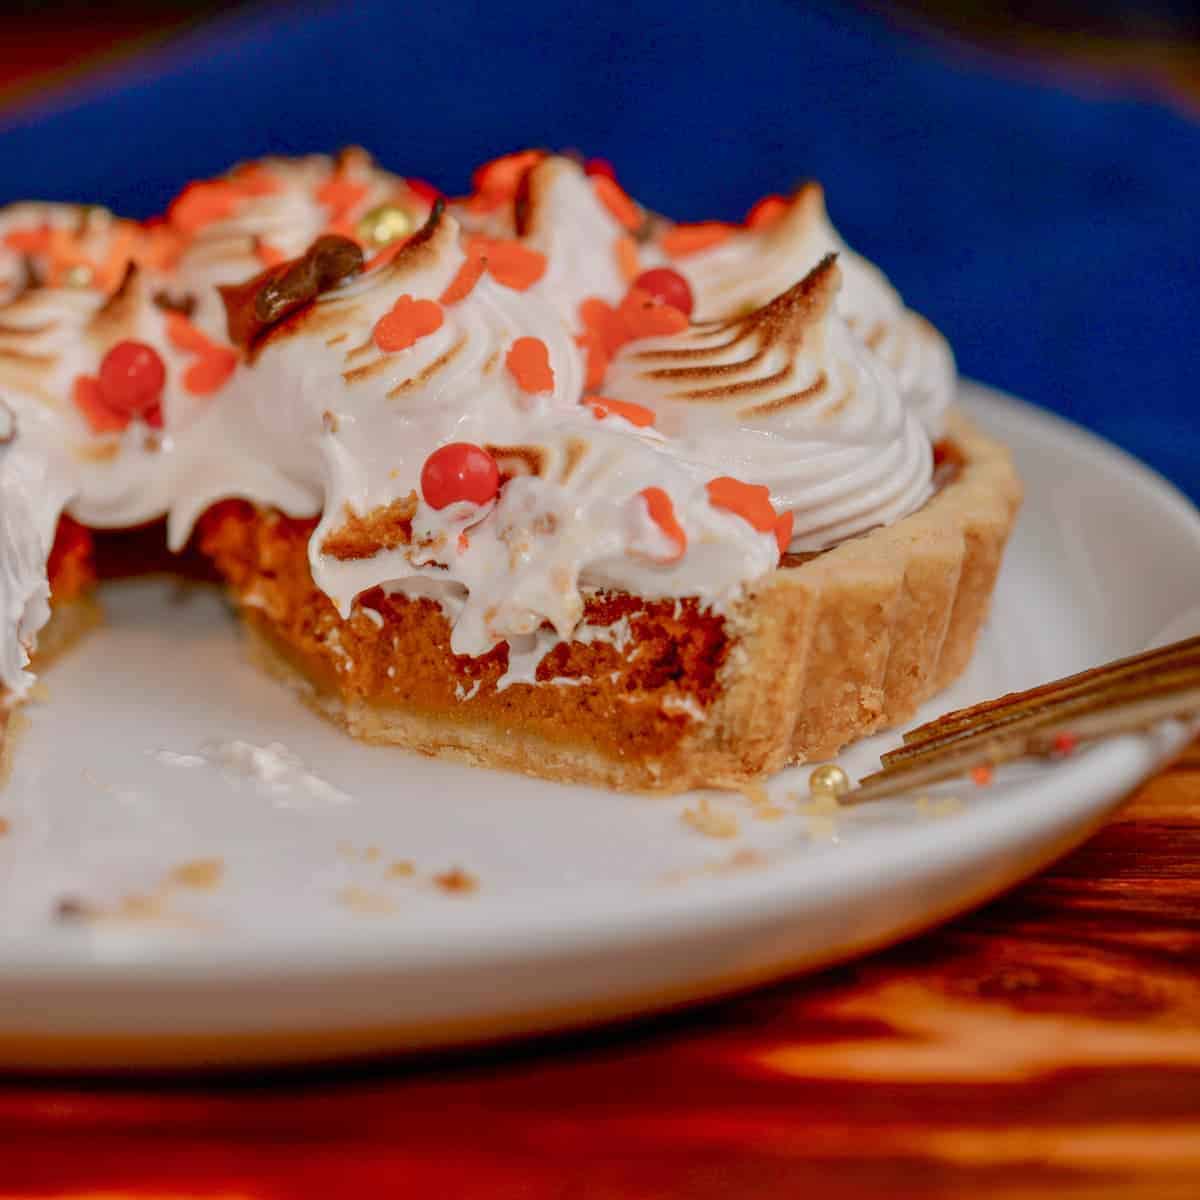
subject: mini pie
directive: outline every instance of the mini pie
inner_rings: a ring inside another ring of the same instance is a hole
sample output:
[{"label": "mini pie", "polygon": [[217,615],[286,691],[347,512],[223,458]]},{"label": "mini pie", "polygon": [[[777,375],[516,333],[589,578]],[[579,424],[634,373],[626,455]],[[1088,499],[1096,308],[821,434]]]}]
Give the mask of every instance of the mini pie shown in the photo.
[{"label": "mini pie", "polygon": [[447,204],[428,184],[384,173],[360,150],[333,158],[266,159],[185,188],[160,221],[137,225],[89,208],[26,204],[0,211],[0,677],[6,715],[29,691],[29,662],[87,622],[94,573],[92,540],[165,517],[171,547],[200,549],[226,583],[257,661],[358,737],[536,775],[646,791],[743,784],[791,763],[825,759],[852,740],[905,719],[968,663],[1021,496],[1008,453],[953,410],[954,364],[946,343],[831,229],[816,185],[759,202],[743,224],[674,225],[636,205],[604,166],[527,150],[476,171],[470,196]]}]

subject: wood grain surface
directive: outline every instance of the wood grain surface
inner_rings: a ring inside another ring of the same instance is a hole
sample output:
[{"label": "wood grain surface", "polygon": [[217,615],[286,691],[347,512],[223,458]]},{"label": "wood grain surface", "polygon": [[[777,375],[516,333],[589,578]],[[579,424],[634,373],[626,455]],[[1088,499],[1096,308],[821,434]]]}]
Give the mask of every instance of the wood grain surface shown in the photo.
[{"label": "wood grain surface", "polygon": [[0,1082],[0,1196],[239,1197],[485,1197],[489,1200],[581,1200],[755,1197],[1192,1197],[1200,1195],[1200,745],[1199,741],[1172,767],[1147,784],[1109,826],[1055,868],[970,916],[857,964],[673,1017],[538,1045],[350,1070],[158,1083]]}]

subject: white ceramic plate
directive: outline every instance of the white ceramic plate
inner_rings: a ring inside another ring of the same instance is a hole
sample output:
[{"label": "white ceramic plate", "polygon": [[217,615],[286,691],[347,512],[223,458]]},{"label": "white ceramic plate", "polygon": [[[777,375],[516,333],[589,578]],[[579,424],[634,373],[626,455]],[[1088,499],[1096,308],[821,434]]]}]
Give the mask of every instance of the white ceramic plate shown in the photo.
[{"label": "white ceramic plate", "polygon": [[[1024,878],[1081,840],[1187,736],[1179,726],[1110,742],[1055,764],[1011,768],[988,789],[960,783],[932,807],[903,798],[827,817],[802,811],[807,771],[797,768],[770,783],[775,819],[765,819],[743,798],[712,796],[713,808],[737,816],[739,835],[723,841],[695,832],[680,817],[696,798],[637,798],[462,767],[354,743],[241,661],[231,619],[214,593],[143,580],[107,589],[108,624],[50,670],[0,805],[11,831],[0,840],[0,1065],[54,1067],[290,1061],[463,1042],[569,1026],[696,1000],[857,954],[941,920]],[[1075,427],[974,386],[964,398],[975,417],[1014,447],[1028,499],[995,596],[994,616],[967,676],[920,717],[1133,652],[1160,636],[1200,629],[1200,516],[1179,494],[1134,460]],[[843,759],[851,773],[865,773],[895,734],[860,745]],[[113,914],[95,922],[54,917],[68,896]],[[456,867],[478,883],[474,892],[448,891],[435,878]]]}]

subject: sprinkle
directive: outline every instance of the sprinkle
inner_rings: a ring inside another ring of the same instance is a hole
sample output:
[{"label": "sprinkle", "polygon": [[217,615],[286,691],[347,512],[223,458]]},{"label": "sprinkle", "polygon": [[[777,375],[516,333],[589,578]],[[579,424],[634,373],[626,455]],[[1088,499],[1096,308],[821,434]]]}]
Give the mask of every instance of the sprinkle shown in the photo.
[{"label": "sprinkle", "polygon": [[778,223],[786,213],[790,206],[788,201],[785,197],[775,194],[764,197],[754,204],[747,214],[744,224],[751,230],[764,230]]},{"label": "sprinkle", "polygon": [[687,539],[686,534],[678,522],[672,502],[668,494],[661,488],[654,486],[642,490],[639,495],[645,503],[648,515],[675,548],[674,554],[660,561],[667,562],[675,562],[682,558],[687,548]]},{"label": "sprinkle", "polygon": [[210,339],[180,312],[166,312],[165,324],[168,341],[178,349],[198,356],[197,361],[189,366],[183,376],[183,387],[193,395],[208,395],[220,389],[233,373],[237,365],[238,357],[235,351]]},{"label": "sprinkle", "polygon": [[552,391],[554,386],[554,373],[549,361],[548,348],[540,339],[526,336],[516,339],[506,355],[506,366],[523,392],[533,394]]},{"label": "sprinkle", "polygon": [[1060,732],[1053,737],[1052,748],[1054,753],[1063,757],[1073,754],[1078,747],[1079,741],[1077,736],[1068,732]]},{"label": "sprinkle", "polygon": [[444,305],[455,304],[468,296],[484,273],[486,265],[484,257],[468,255],[453,279],[442,294],[439,301]]},{"label": "sprinkle", "polygon": [[615,169],[609,160],[599,157],[594,157],[587,160],[584,164],[584,171],[589,176],[604,176],[614,180],[616,179]]},{"label": "sprinkle", "polygon": [[714,507],[730,511],[747,521],[752,527],[760,532],[774,532],[778,518],[771,503],[769,490],[766,486],[749,484],[731,477],[719,477],[710,481],[706,486],[710,504]]},{"label": "sprinkle", "polygon": [[442,308],[435,302],[427,299],[415,300],[409,293],[399,297],[389,312],[379,319],[374,328],[373,337],[375,344],[386,353],[410,348],[416,341],[437,331],[443,324]]},{"label": "sprinkle", "polygon": [[524,175],[545,156],[542,150],[526,150],[503,156],[482,165],[473,173],[472,182],[474,193],[469,202],[469,207],[478,212],[492,211],[515,197]]},{"label": "sprinkle", "polygon": [[486,271],[499,283],[516,291],[524,291],[540,280],[546,271],[547,263],[544,255],[516,241],[473,236],[467,240],[466,251],[469,257],[482,257]]},{"label": "sprinkle", "polygon": [[443,193],[427,181],[413,177],[407,177],[405,181],[407,189],[428,207],[432,208],[437,201],[444,198]]},{"label": "sprinkle", "polygon": [[672,306],[663,304],[650,294],[634,287],[622,303],[620,311],[625,321],[630,341],[651,337],[670,336],[687,328],[689,324],[687,316]]},{"label": "sprinkle", "polygon": [[231,172],[230,181],[244,196],[253,197],[272,194],[281,190],[282,186],[280,179],[257,163],[244,163]]},{"label": "sprinkle", "polygon": [[183,189],[168,206],[167,218],[171,225],[187,234],[193,234],[208,225],[229,219],[245,195],[229,179],[217,179],[192,182]]},{"label": "sprinkle", "polygon": [[991,765],[983,764],[972,769],[970,773],[970,777],[975,784],[980,787],[984,787],[988,786],[992,783],[994,775],[994,769]]},{"label": "sprinkle", "polygon": [[363,200],[368,190],[366,185],[352,181],[340,170],[318,187],[315,194],[317,201],[329,209],[334,219],[345,219],[350,211]]},{"label": "sprinkle", "polygon": [[169,342],[178,349],[194,353],[205,353],[213,343],[183,314],[171,311],[165,315],[166,332]]},{"label": "sprinkle", "polygon": [[614,242],[614,252],[618,269],[626,283],[631,283],[640,274],[640,264],[637,245],[636,241],[628,235],[621,235]]},{"label": "sprinkle", "polygon": [[583,403],[592,409],[594,417],[599,420],[609,415],[620,416],[638,428],[654,426],[655,413],[647,407],[631,402],[616,400],[601,396],[588,396],[583,399]]},{"label": "sprinkle", "polygon": [[792,537],[794,521],[794,514],[789,511],[778,517],[774,527],[774,532],[781,556],[787,552]]},{"label": "sprinkle", "polygon": [[195,396],[209,395],[219,390],[226,382],[236,369],[238,358],[236,352],[227,348],[214,345],[210,351],[203,355],[185,370],[182,379],[184,389]]},{"label": "sprinkle", "polygon": [[98,433],[120,432],[130,423],[130,416],[115,411],[107,406],[102,399],[99,380],[92,376],[82,375],[76,378],[73,389],[73,401],[85,418],[93,432]]},{"label": "sprinkle", "polygon": [[721,222],[710,221],[694,224],[677,225],[664,233],[661,239],[661,247],[666,254],[676,259],[714,248],[728,239],[732,231],[730,226]]},{"label": "sprinkle", "polygon": [[391,262],[408,243],[411,239],[407,237],[397,239],[386,245],[365,262],[363,268],[364,272],[375,270]]},{"label": "sprinkle", "polygon": [[598,174],[592,177],[593,190],[601,203],[618,222],[630,231],[636,230],[642,225],[642,216],[638,207],[614,179],[606,174]]}]

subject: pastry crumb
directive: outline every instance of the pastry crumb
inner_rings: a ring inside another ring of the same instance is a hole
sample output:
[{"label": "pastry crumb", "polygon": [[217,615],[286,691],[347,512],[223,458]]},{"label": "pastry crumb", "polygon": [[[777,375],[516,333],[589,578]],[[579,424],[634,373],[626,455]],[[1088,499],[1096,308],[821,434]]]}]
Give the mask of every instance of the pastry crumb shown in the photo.
[{"label": "pastry crumb", "polygon": [[440,889],[449,893],[462,894],[474,893],[478,889],[479,883],[476,877],[459,867],[454,867],[433,877],[435,883]]},{"label": "pastry crumb", "polygon": [[0,837],[5,836],[11,832],[11,822],[6,818],[0,816]]},{"label": "pastry crumb", "polygon": [[385,871],[385,878],[392,879],[407,878],[412,877],[415,873],[415,866],[411,861],[405,860],[398,860],[389,864]]},{"label": "pastry crumb", "polygon": [[920,815],[929,819],[938,819],[953,815],[963,810],[965,806],[963,800],[956,796],[950,796],[932,797],[928,795],[920,795],[915,802],[916,810]]},{"label": "pastry crumb", "polygon": [[379,847],[373,845],[367,847],[363,852],[363,861],[368,862],[374,862],[380,859],[382,853]]},{"label": "pastry crumb", "polygon": [[350,885],[340,890],[336,897],[339,904],[358,914],[376,916],[393,914],[398,910],[395,902],[388,896],[373,892],[355,885]]},{"label": "pastry crumb", "polygon": [[740,826],[737,816],[730,812],[713,808],[708,799],[702,796],[693,807],[685,808],[681,815],[682,821],[691,828],[709,837],[725,839],[737,836]]},{"label": "pastry crumb", "polygon": [[189,860],[178,865],[168,874],[168,881],[179,886],[202,890],[213,890],[222,882],[225,868],[223,860],[219,858]]}]

